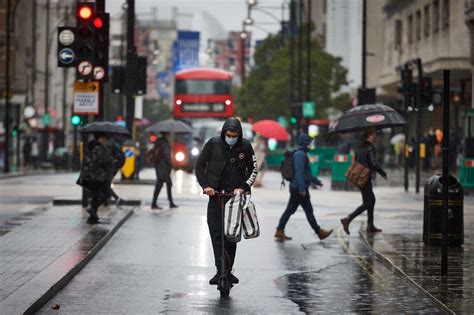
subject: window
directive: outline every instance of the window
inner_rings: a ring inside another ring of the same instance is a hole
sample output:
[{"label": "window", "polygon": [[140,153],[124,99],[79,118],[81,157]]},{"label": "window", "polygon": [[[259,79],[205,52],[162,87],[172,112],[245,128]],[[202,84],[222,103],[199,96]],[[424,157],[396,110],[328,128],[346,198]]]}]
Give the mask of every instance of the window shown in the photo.
[{"label": "window", "polygon": [[207,80],[192,79],[188,80],[176,80],[176,94],[230,94],[231,90],[231,80]]},{"label": "window", "polygon": [[402,44],[402,22],[400,19],[396,19],[398,20],[395,20],[395,39],[394,48],[396,49],[400,49]]},{"label": "window", "polygon": [[437,33],[439,30],[439,0],[434,0],[433,3],[433,22],[432,20],[433,28],[433,33]]},{"label": "window", "polygon": [[428,5],[427,4],[424,8],[424,35],[425,37],[429,37],[430,33],[430,6]]},{"label": "window", "polygon": [[421,40],[421,12],[419,9],[416,13],[416,26],[415,24],[416,30],[415,29],[416,34],[416,40]]},{"label": "window", "polygon": [[407,34],[409,44],[413,43],[413,16],[411,13],[408,17],[408,21]]},{"label": "window", "polygon": [[449,27],[450,9],[450,1],[448,0],[443,0],[442,17],[442,21],[443,29],[445,29]]}]

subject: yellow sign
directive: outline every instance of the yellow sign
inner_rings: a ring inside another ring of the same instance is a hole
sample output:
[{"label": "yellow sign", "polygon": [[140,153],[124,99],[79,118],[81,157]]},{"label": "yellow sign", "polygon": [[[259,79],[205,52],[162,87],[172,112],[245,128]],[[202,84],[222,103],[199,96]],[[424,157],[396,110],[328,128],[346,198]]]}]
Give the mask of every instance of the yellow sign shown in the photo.
[{"label": "yellow sign", "polygon": [[99,114],[99,82],[74,82],[73,109],[73,114]]},{"label": "yellow sign", "polygon": [[99,82],[75,82],[74,85],[74,92],[98,92],[99,88]]},{"label": "yellow sign", "polygon": [[122,175],[126,178],[128,178],[133,175],[134,171],[135,171],[136,151],[137,149],[133,146],[123,146],[122,148],[122,152],[124,152],[125,156],[126,157],[125,162],[121,169]]},{"label": "yellow sign", "polygon": [[420,158],[424,159],[425,157],[426,159],[426,145],[423,143],[421,143],[420,146]]}]

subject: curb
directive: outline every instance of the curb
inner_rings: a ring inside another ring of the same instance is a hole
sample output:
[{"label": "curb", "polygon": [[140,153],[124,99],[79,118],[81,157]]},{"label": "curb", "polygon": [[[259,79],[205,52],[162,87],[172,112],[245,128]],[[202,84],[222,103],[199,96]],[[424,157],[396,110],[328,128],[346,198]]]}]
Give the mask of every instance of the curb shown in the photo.
[{"label": "curb", "polygon": [[49,289],[37,300],[22,314],[26,315],[33,314],[38,311],[52,298],[56,295],[82,270],[93,258],[104,246],[120,227],[132,216],[134,212],[134,207],[125,214],[125,215],[89,252],[81,261],[70,270],[57,282]]},{"label": "curb", "polygon": [[[68,199],[54,198],[52,204],[54,206],[58,206],[77,205],[82,205],[82,200],[80,199]],[[120,205],[131,206],[136,207],[141,205],[142,201],[140,200],[122,200],[120,204]],[[116,204],[114,203],[116,202],[108,200],[112,204]]]},{"label": "curb", "polygon": [[[388,258],[382,254],[378,252],[370,245],[369,241],[365,238],[363,230],[363,225],[361,225],[361,229],[359,231],[359,235],[362,242],[368,249],[372,253],[376,256],[377,259],[381,262],[388,268],[399,276],[407,279],[410,284],[432,300],[435,304],[441,308],[441,310],[448,314],[457,314],[453,311],[446,305],[440,301],[416,282],[401,269]],[[377,241],[379,242],[387,243],[384,240],[382,241]]]},{"label": "curb", "polygon": [[31,172],[11,173],[4,174],[0,174],[0,180],[7,179],[22,177],[31,176],[53,175],[65,174],[72,173],[76,172],[74,171],[67,171],[62,170],[64,171],[47,171]]},{"label": "curb", "polygon": [[149,179],[143,179],[141,180],[119,180],[113,181],[113,184],[116,185],[155,185],[156,181],[157,180]]}]

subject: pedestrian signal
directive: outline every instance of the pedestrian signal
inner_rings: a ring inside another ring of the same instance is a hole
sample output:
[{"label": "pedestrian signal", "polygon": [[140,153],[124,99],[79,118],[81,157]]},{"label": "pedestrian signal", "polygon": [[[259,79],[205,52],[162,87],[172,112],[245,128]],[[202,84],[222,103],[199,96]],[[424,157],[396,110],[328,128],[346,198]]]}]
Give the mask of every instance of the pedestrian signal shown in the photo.
[{"label": "pedestrian signal", "polygon": [[76,126],[80,124],[81,123],[81,119],[80,116],[76,115],[74,115],[71,117],[71,121],[72,125]]}]

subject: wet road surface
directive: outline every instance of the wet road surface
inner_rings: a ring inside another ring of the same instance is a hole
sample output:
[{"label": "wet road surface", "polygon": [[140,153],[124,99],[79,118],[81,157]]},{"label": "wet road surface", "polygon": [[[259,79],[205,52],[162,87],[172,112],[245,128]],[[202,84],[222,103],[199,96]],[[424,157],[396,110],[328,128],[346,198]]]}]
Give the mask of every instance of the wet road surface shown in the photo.
[{"label": "wet road surface", "polygon": [[[253,314],[260,313],[406,313],[441,313],[436,305],[405,280],[392,273],[373,258],[360,241],[357,232],[359,224],[351,226],[352,236],[347,236],[338,228],[330,238],[321,243],[311,230],[301,210],[291,218],[287,228],[288,233],[293,237],[293,241],[283,243],[273,240],[274,229],[287,200],[288,193],[272,189],[255,190],[254,199],[259,216],[262,232],[259,238],[252,240],[243,240],[238,246],[234,273],[241,281],[231,292],[231,300],[221,301],[216,287],[208,284],[215,271],[205,215],[206,197],[199,195],[199,190],[191,186],[184,187],[174,200],[181,206],[176,210],[151,211],[146,205],[131,217],[97,256],[55,297],[39,312],[43,314],[72,313],[149,313],[172,312],[237,313]],[[342,217],[348,206],[336,206],[322,199],[316,210],[318,220],[323,227],[337,226],[335,218]],[[153,187],[136,187],[135,195],[149,196]],[[60,311],[51,310],[51,304],[60,304]],[[322,192],[314,191],[312,197],[318,205],[317,196]],[[193,183],[188,177],[184,182]],[[356,201],[361,197],[353,195]]]}]

